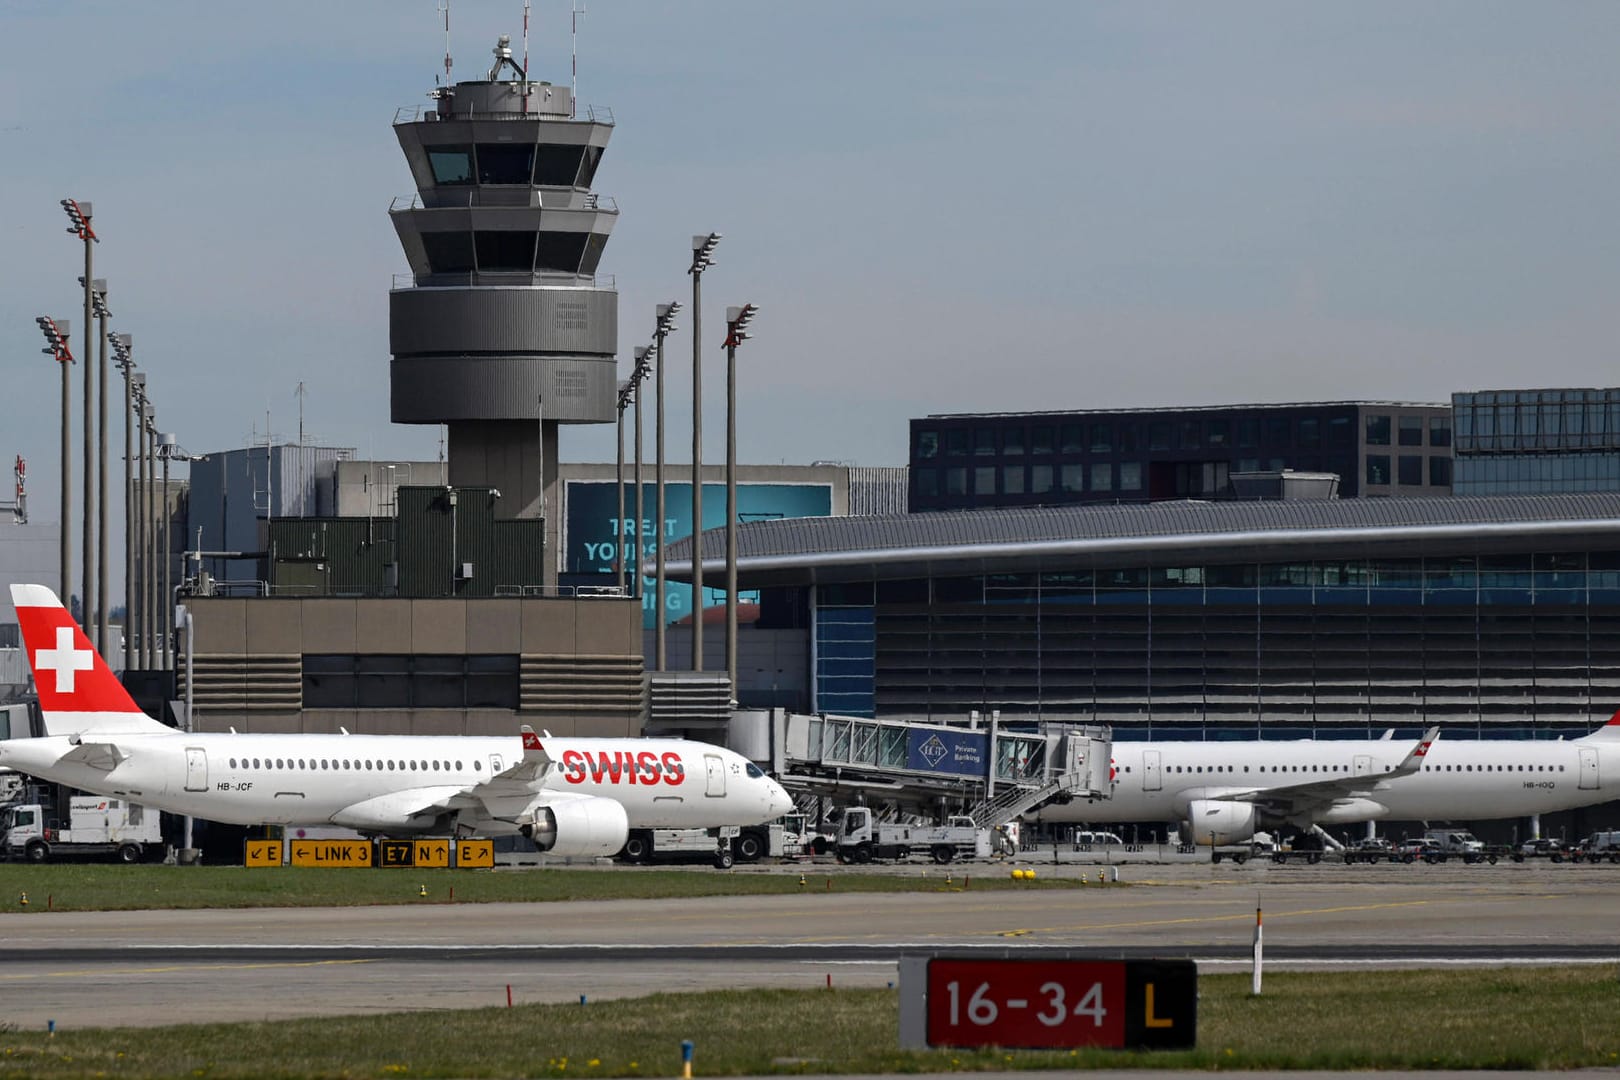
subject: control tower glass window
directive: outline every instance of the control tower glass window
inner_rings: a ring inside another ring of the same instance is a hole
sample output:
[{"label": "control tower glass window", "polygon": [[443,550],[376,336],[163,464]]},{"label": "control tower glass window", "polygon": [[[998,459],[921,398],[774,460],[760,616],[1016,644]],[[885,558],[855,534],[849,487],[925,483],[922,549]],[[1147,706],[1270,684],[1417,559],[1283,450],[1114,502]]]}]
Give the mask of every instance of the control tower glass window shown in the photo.
[{"label": "control tower glass window", "polygon": [[536,269],[573,273],[579,272],[588,234],[578,233],[542,232],[538,234],[538,252],[536,260]]},{"label": "control tower glass window", "polygon": [[534,184],[542,186],[559,186],[564,187],[589,186],[589,179],[580,179],[582,159],[586,148],[578,146],[542,145],[535,148]]},{"label": "control tower glass window", "polygon": [[530,185],[535,151],[534,145],[499,144],[478,144],[477,151],[478,183],[485,185]]},{"label": "control tower glass window", "polygon": [[432,273],[461,273],[474,271],[473,245],[470,234],[463,232],[433,232],[422,234],[421,239]]},{"label": "control tower glass window", "polygon": [[591,233],[588,237],[585,245],[584,254],[579,267],[579,273],[586,275],[594,275],[596,271],[607,240],[606,234]]},{"label": "control tower glass window", "polygon": [[472,154],[470,147],[434,147],[427,150],[430,165],[437,185],[460,185],[473,183]]},{"label": "control tower glass window", "polygon": [[588,189],[592,183],[603,152],[603,147],[589,146],[585,148],[577,185]]},{"label": "control tower glass window", "polygon": [[489,231],[478,231],[474,235],[479,270],[483,272],[529,272],[533,269],[535,254],[535,234],[527,232]]}]

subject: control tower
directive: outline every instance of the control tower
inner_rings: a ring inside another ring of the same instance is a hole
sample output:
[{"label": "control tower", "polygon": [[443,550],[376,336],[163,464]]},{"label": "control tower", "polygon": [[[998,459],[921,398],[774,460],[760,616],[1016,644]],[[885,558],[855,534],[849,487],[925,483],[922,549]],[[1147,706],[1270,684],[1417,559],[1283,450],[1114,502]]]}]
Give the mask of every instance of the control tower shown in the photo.
[{"label": "control tower", "polygon": [[613,281],[595,273],[618,212],[616,205],[592,192],[591,184],[613,128],[611,113],[588,109],[579,117],[569,88],[529,80],[502,36],[486,79],[453,84],[433,91],[434,104],[397,113],[393,126],[415,179],[416,197],[396,200],[389,212],[411,269],[410,283],[398,282],[390,295],[391,413],[395,423],[448,425],[448,485],[498,488],[498,518],[546,517],[545,585],[555,584],[558,544],[557,441],[560,424],[614,422],[616,415],[617,294]]}]

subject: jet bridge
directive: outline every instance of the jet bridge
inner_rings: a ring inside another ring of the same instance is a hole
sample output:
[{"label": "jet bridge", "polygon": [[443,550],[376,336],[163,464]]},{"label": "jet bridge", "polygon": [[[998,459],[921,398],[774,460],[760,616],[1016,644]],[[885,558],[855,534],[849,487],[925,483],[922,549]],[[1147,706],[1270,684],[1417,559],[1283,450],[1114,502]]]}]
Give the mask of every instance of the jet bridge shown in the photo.
[{"label": "jet bridge", "polygon": [[849,801],[893,804],[898,808],[934,813],[945,811],[970,813],[979,827],[996,827],[1050,801],[1107,797],[1112,793],[1111,728],[1049,723],[1012,728],[993,721],[988,724],[943,724],[830,715],[774,714],[772,761],[782,783],[791,790]]}]

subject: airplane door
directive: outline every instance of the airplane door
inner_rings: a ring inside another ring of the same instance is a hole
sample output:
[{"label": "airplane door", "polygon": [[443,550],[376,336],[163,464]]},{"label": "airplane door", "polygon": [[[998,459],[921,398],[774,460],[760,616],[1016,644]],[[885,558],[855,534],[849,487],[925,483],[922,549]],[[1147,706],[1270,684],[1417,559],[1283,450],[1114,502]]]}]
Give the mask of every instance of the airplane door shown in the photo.
[{"label": "airplane door", "polygon": [[201,748],[185,748],[186,766],[185,791],[208,791],[206,751]]},{"label": "airplane door", "polygon": [[497,776],[504,771],[503,767],[502,756],[497,754],[493,754],[489,756],[489,761],[491,772],[491,776]]},{"label": "airplane door", "polygon": [[706,795],[712,797],[723,797],[725,793],[725,774],[724,763],[718,755],[705,754],[705,759],[707,788]]},{"label": "airplane door", "polygon": [[1144,750],[1143,755],[1143,790],[1148,791],[1160,791],[1162,785],[1160,763],[1160,752],[1155,750]]},{"label": "airplane door", "polygon": [[1578,748],[1579,756],[1579,789],[1598,789],[1600,785],[1597,750],[1589,747]]},{"label": "airplane door", "polygon": [[1370,755],[1363,755],[1359,754],[1354,756],[1353,763],[1353,774],[1356,776],[1364,776],[1372,772]]}]

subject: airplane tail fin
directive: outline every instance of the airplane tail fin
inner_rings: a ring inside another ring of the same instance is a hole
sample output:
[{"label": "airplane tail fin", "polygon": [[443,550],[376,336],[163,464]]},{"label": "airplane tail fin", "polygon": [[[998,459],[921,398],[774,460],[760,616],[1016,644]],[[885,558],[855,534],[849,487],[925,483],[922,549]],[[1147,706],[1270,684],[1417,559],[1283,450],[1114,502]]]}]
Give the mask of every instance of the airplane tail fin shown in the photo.
[{"label": "airplane tail fin", "polygon": [[1426,756],[1434,741],[1440,737],[1440,728],[1436,726],[1428,729],[1422,738],[1405,757],[1401,763],[1394,771],[1394,775],[1401,776],[1412,774],[1421,770]]},{"label": "airplane tail fin", "polygon": [[30,584],[14,584],[9,587],[38,693],[46,735],[69,736],[90,733],[167,733],[173,730],[143,713],[49,587]]},{"label": "airplane tail fin", "polygon": [[1581,742],[1599,742],[1620,741],[1620,709],[1603,725],[1587,735],[1574,741]]}]

